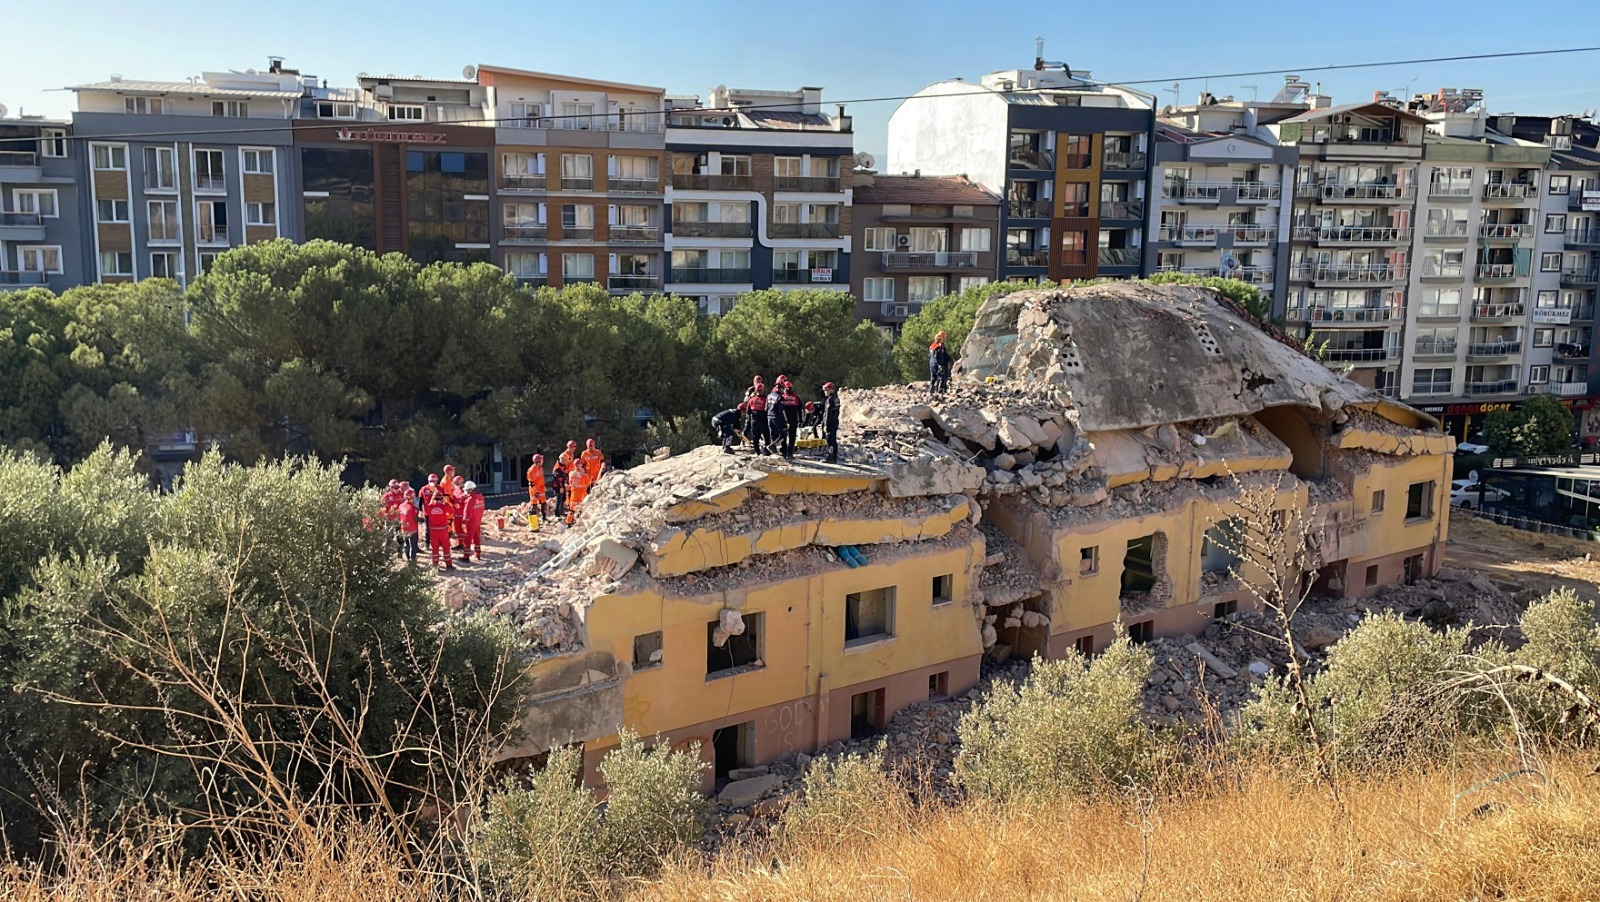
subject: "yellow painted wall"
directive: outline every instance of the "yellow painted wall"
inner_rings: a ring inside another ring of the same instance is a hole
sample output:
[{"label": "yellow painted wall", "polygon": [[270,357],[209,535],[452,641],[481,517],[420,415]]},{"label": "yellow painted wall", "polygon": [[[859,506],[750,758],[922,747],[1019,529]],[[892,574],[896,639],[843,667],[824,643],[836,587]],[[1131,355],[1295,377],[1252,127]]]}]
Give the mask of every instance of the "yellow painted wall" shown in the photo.
[{"label": "yellow painted wall", "polygon": [[[1407,459],[1395,458],[1375,466],[1367,473],[1355,478],[1352,491],[1354,514],[1368,517],[1368,553],[1351,559],[1352,563],[1386,557],[1400,552],[1424,548],[1437,541],[1442,544],[1447,539],[1449,492],[1453,461],[1448,454]],[[1409,521],[1405,517],[1408,488],[1412,483],[1434,480],[1433,518]],[[1385,491],[1384,511],[1375,514],[1371,513],[1372,492],[1380,489]]]}]

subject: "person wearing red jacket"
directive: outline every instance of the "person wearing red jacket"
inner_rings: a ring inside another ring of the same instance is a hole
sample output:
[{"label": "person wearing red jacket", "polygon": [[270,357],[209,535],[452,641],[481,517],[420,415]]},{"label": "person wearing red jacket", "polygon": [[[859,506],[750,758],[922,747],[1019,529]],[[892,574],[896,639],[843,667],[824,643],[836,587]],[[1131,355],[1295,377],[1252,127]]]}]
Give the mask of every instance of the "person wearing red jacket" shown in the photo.
[{"label": "person wearing red jacket", "polygon": [[482,523],[486,509],[486,502],[475,482],[467,481],[463,486],[465,493],[462,500],[461,533],[464,549],[462,557],[464,561],[472,559],[475,555],[478,562],[482,563]]},{"label": "person wearing red jacket", "polygon": [[434,498],[442,493],[439,484],[439,475],[430,473],[427,479],[427,482],[418,493],[418,497],[424,510]]},{"label": "person wearing red jacket", "polygon": [[410,564],[415,564],[418,554],[419,511],[415,501],[414,493],[406,486],[400,505],[396,509],[400,532],[400,542],[403,558]]},{"label": "person wearing red jacket", "polygon": [[428,541],[433,565],[437,569],[442,551],[445,570],[454,570],[450,540],[451,527],[454,517],[454,511],[450,499],[439,491],[435,491],[424,504],[423,513],[428,531]]}]

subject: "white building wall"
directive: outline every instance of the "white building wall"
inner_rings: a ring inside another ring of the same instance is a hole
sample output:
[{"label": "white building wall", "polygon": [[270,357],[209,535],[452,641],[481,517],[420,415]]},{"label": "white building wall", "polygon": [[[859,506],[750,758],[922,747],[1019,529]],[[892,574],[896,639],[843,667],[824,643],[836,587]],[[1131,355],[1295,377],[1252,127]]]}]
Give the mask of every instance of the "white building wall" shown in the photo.
[{"label": "white building wall", "polygon": [[1000,94],[986,92],[977,84],[950,80],[928,86],[911,99],[902,102],[889,119],[887,161],[881,170],[888,173],[911,173],[919,170],[928,175],[964,175],[994,192],[1005,195],[1009,105]]}]

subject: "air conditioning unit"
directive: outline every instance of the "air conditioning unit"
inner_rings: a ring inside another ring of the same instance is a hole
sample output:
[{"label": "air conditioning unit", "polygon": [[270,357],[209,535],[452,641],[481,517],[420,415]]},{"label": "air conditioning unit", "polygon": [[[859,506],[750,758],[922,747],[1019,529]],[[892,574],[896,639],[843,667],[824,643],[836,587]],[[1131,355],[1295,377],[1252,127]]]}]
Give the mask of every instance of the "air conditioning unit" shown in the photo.
[{"label": "air conditioning unit", "polygon": [[909,315],[909,308],[905,305],[899,305],[891,307],[890,315],[894,317],[905,317]]},{"label": "air conditioning unit", "polygon": [[376,99],[383,100],[393,99],[393,88],[391,85],[381,84],[373,87],[373,95]]},{"label": "air conditioning unit", "polygon": [[908,234],[904,234],[897,236],[896,245],[902,248],[907,248],[911,246],[911,236]]}]

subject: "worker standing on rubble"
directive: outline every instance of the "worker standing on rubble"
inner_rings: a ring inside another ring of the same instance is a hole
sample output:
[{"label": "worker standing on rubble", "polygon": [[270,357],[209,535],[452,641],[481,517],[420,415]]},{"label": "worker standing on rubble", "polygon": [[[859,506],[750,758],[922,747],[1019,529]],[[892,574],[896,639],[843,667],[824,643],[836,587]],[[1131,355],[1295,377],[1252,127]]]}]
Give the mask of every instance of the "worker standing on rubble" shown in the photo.
[{"label": "worker standing on rubble", "polygon": [[586,497],[589,483],[589,478],[584,461],[580,456],[569,469],[567,478],[568,496],[566,515],[566,525],[573,525],[578,509]]},{"label": "worker standing on rubble", "polygon": [[752,445],[754,451],[757,455],[764,453],[764,445],[769,446],[771,442],[767,426],[767,393],[762,378],[759,374],[754,377],[752,385],[746,390],[745,403],[747,418],[745,433]]},{"label": "worker standing on rubble", "polygon": [[526,474],[531,508],[537,510],[541,518],[545,517],[546,495],[545,477],[543,467],[544,458],[539,454],[534,454],[532,462]]},{"label": "worker standing on rubble", "polygon": [[566,469],[570,478],[571,470],[578,456],[577,444],[575,440],[569,440],[565,449],[558,458],[558,463]]},{"label": "worker standing on rubble", "polygon": [[588,488],[592,486],[608,468],[604,453],[598,448],[595,440],[591,438],[586,441],[586,447],[581,456],[586,473]]},{"label": "worker standing on rubble", "polygon": [[738,430],[739,422],[746,410],[746,405],[741,402],[738,407],[724,410],[715,415],[711,419],[711,428],[719,434],[724,453],[733,454],[735,439],[739,434]]},{"label": "worker standing on rubble", "polygon": [[833,382],[826,382],[823,387],[825,398],[823,403],[824,409],[824,423],[825,439],[828,450],[825,460],[829,462],[836,462],[838,455],[838,432],[840,416],[840,402],[838,397],[837,388]]},{"label": "worker standing on rubble", "polygon": [[797,436],[801,420],[801,402],[790,381],[785,380],[782,386],[781,402],[784,420],[784,430],[783,453],[785,458],[792,460],[795,452]]},{"label": "worker standing on rubble", "polygon": [[930,345],[929,352],[929,373],[930,393],[941,394],[947,390],[950,376],[951,358],[946,345],[946,331],[940,331]]},{"label": "worker standing on rubble", "polygon": [[418,535],[419,529],[419,513],[414,493],[409,486],[404,486],[401,502],[397,509],[397,520],[400,532],[401,556],[410,564],[416,564],[419,547]]},{"label": "worker standing on rubble", "polygon": [[558,520],[563,518],[566,514],[567,494],[567,467],[558,460],[551,474],[550,489],[551,496],[554,500],[554,515]]},{"label": "worker standing on rubble", "polygon": [[470,560],[475,556],[481,564],[482,558],[482,523],[486,508],[486,500],[479,490],[475,482],[464,482],[464,497],[462,503],[462,540],[464,548],[463,561]]},{"label": "worker standing on rubble", "polygon": [[442,492],[436,490],[424,506],[423,513],[427,526],[430,551],[433,566],[438,569],[441,553],[443,557],[445,570],[454,570],[450,541],[450,537],[453,520],[453,509],[449,498]]},{"label": "worker standing on rubble", "polygon": [[784,455],[782,439],[785,431],[785,424],[782,403],[782,389],[784,377],[780,376],[773,384],[771,391],[765,396],[765,405],[768,436],[768,453]]}]

